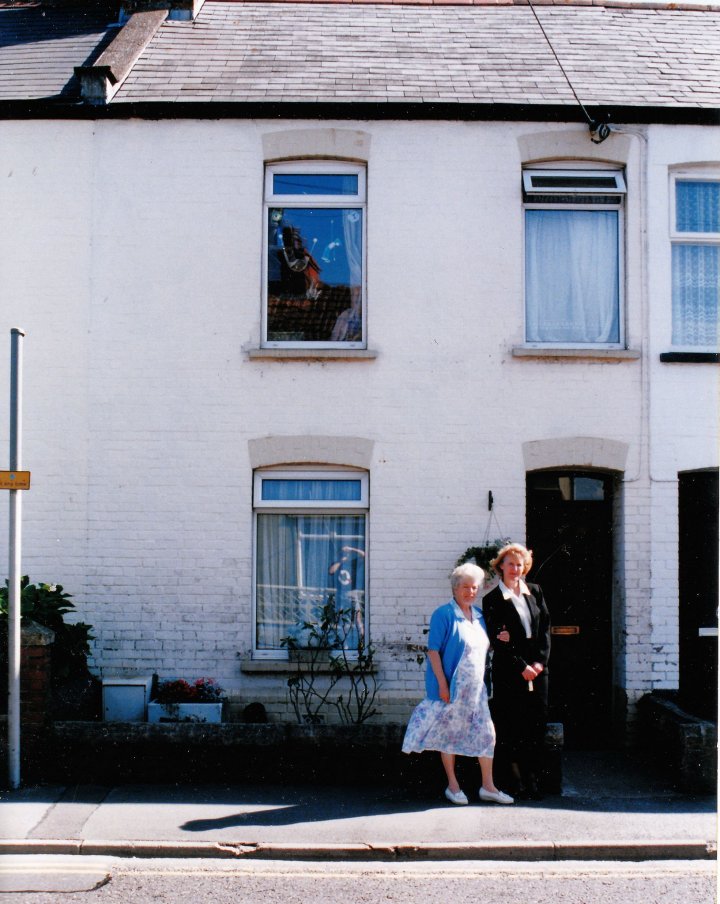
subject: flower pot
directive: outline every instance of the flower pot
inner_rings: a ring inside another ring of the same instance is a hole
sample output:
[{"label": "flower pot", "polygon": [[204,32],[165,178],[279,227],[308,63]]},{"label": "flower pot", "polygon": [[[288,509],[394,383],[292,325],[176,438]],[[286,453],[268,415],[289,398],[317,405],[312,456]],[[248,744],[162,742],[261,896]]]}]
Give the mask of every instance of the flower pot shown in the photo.
[{"label": "flower pot", "polygon": [[200,703],[171,703],[167,704],[152,702],[148,704],[148,722],[154,723],[163,722],[187,722],[222,723],[222,702]]}]

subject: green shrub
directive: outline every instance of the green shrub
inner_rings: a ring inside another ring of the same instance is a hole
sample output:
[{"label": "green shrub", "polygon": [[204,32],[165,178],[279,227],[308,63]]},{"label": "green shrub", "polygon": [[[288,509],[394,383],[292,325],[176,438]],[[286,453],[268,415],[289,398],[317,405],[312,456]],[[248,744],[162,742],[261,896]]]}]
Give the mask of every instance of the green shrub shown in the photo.
[{"label": "green shrub", "polygon": [[[88,676],[87,658],[90,653],[89,641],[93,639],[91,626],[83,622],[67,623],[63,617],[75,609],[70,594],[64,592],[62,585],[40,583],[31,585],[28,575],[21,578],[21,614],[23,622],[31,621],[51,629],[56,634],[52,649],[52,673],[53,685],[71,678]],[[9,592],[6,580],[6,587],[0,587],[0,631],[6,638],[8,626]],[[7,645],[3,642],[2,657],[6,661]]]},{"label": "green shrub", "polygon": [[296,671],[287,681],[290,700],[299,723],[316,724],[324,722],[326,707],[335,707],[341,722],[347,724],[361,724],[378,713],[375,705],[378,689],[375,673],[373,645],[365,645],[364,632],[358,628],[355,608],[336,608],[334,594],[329,594],[325,603],[316,607],[313,620],[298,622],[291,634],[281,639],[281,644],[288,649],[290,661],[295,663]]},{"label": "green shrub", "polygon": [[492,579],[495,575],[494,570],[490,564],[491,560],[495,558],[500,550],[506,545],[512,541],[508,538],[499,538],[492,540],[486,541],[484,545],[469,547],[457,560],[455,564],[457,566],[472,561],[484,570],[486,577],[486,581]]}]

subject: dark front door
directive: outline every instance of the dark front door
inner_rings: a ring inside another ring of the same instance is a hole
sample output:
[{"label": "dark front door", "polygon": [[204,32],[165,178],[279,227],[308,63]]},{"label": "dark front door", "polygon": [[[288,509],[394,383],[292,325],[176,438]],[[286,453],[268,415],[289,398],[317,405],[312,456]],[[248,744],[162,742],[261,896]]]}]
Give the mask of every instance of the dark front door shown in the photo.
[{"label": "dark front door", "polygon": [[718,648],[718,471],[703,471],[679,474],[679,643],[680,695],[683,708],[696,715],[714,720],[717,716]]},{"label": "dark front door", "polygon": [[599,747],[610,741],[612,684],[611,604],[612,594],[612,511],[613,477],[592,472],[570,471],[544,471],[527,474],[527,546],[533,550],[534,565],[528,579],[542,586],[552,619],[553,629],[550,665],[550,720],[563,722],[568,747]]}]

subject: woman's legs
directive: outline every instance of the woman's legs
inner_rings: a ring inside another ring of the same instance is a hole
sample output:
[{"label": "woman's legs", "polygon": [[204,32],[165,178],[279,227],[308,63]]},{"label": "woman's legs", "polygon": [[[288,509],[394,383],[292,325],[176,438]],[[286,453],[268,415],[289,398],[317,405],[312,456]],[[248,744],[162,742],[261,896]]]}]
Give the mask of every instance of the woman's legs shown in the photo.
[{"label": "woman's legs", "polygon": [[538,780],[542,771],[544,760],[544,741],[548,715],[547,700],[547,673],[542,673],[535,681],[535,692],[526,696],[525,710],[523,717],[523,735],[521,744],[518,749],[518,762],[523,783],[531,799],[539,799]]},{"label": "woman's legs", "polygon": [[455,772],[455,754],[441,752],[440,754],[442,763],[447,777],[449,790],[454,793],[458,792],[460,788]]},{"label": "woman's legs", "polygon": [[498,790],[494,783],[493,776],[493,757],[478,757],[478,761],[480,766],[482,781],[482,786],[486,791],[497,792]]},{"label": "woman's legs", "polygon": [[515,702],[510,695],[501,693],[501,689],[496,692],[494,699],[490,701],[491,713],[496,732],[496,742],[494,754],[494,772],[502,788],[510,788],[512,793],[519,784],[519,770],[516,760],[516,743],[513,714],[516,707]]},{"label": "woman's legs", "polygon": [[[481,772],[482,786],[485,790],[494,793],[498,791],[493,779],[493,757],[478,757],[478,760]],[[441,752],[440,754],[442,763],[447,777],[448,784],[448,788],[451,792],[455,793],[461,790],[455,774],[455,754]]]}]

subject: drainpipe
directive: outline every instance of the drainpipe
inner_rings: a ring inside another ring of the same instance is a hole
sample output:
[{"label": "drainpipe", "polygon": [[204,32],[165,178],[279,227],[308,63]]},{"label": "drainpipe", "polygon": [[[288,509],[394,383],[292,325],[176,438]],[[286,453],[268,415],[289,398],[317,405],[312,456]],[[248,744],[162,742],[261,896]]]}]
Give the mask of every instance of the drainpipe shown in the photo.
[{"label": "drainpipe", "polygon": [[[21,490],[9,490],[9,527],[8,626],[8,780],[11,790],[20,787],[20,726],[21,586],[21,517],[22,511]],[[19,329],[11,329],[10,423],[10,450],[9,465],[11,471],[18,471],[21,467],[22,398],[22,340],[25,333]]]}]

